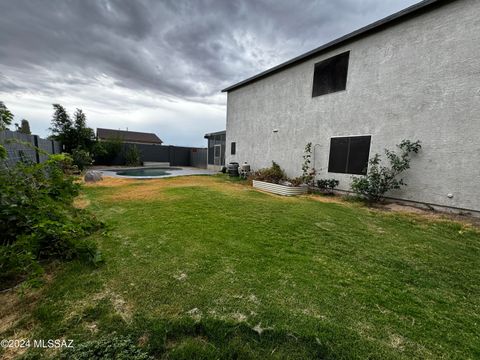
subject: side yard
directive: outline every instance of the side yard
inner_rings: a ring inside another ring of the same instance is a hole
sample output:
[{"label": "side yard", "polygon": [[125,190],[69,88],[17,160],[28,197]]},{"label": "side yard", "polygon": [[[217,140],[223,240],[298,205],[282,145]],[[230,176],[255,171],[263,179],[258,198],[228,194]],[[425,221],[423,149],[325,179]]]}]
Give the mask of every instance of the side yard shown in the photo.
[{"label": "side yard", "polygon": [[[480,233],[474,227],[448,221],[368,209],[358,204],[342,202],[311,195],[294,198],[284,198],[255,191],[251,187],[220,177],[195,176],[153,180],[108,179],[97,184],[85,186],[76,206],[87,207],[106,223],[106,230],[91,236],[98,244],[105,262],[99,268],[74,261],[51,268],[47,285],[41,289],[20,294],[0,293],[0,338],[73,339],[76,345],[113,334],[129,337],[133,344],[155,358],[166,359],[270,358],[275,359],[339,359],[395,359],[480,358],[478,327],[480,320]],[[2,349],[5,359],[23,355],[46,357],[59,355],[59,351],[40,349]]]}]

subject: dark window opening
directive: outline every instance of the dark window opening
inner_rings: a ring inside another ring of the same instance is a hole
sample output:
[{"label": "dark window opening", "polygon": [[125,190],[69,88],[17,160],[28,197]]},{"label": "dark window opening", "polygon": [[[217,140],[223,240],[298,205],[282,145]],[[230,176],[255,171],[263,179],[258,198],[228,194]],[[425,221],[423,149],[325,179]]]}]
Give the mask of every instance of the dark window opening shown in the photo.
[{"label": "dark window opening", "polygon": [[231,155],[235,155],[236,151],[236,142],[231,142]]},{"label": "dark window opening", "polygon": [[370,147],[371,140],[371,136],[356,136],[354,137],[345,137],[331,138],[329,161],[328,172],[337,173],[342,173],[360,175],[365,175],[367,172]]},{"label": "dark window opening", "polygon": [[314,97],[336,92],[341,91],[346,89],[349,59],[350,52],[346,52],[315,64],[312,97]]}]

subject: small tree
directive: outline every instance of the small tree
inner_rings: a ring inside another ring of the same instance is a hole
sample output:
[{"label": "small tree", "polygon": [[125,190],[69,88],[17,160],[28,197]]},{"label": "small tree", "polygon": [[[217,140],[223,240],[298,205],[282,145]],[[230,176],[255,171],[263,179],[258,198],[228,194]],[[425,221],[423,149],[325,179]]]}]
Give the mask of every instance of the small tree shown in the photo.
[{"label": "small tree", "polygon": [[92,152],[95,142],[95,135],[93,129],[86,126],[86,117],[81,109],[77,109],[72,120],[64,107],[59,104],[53,104],[54,110],[52,121],[52,125],[50,129],[52,133],[52,138],[62,143],[65,148],[65,152],[72,154],[74,149],[81,149],[90,152]]},{"label": "small tree", "polygon": [[1,100],[0,103],[0,131],[4,130],[8,130],[8,126],[12,123],[14,117],[12,113],[10,111]]},{"label": "small tree", "polygon": [[24,119],[22,119],[20,125],[16,124],[15,124],[17,128],[16,131],[21,133],[31,135],[30,125],[29,124],[28,120]]},{"label": "small tree", "polygon": [[80,109],[76,109],[76,111],[74,114],[73,128],[74,140],[76,147],[86,150],[92,150],[93,146],[95,142],[95,134],[93,129],[88,127],[86,123],[86,116],[84,112]]},{"label": "small tree", "polygon": [[73,123],[65,108],[59,104],[53,104],[54,112],[51,124],[52,125],[50,129],[52,133],[51,137],[55,140],[59,141],[64,146],[67,153],[71,153],[74,148],[77,148],[73,142],[74,132],[73,127]]},{"label": "small tree", "polygon": [[370,201],[378,201],[383,200],[385,193],[391,190],[397,189],[407,185],[402,178],[398,178],[399,175],[410,168],[410,157],[412,153],[417,153],[421,149],[420,140],[413,142],[409,140],[404,140],[396,146],[400,149],[400,154],[385,148],[385,154],[389,162],[389,166],[385,166],[381,165],[381,158],[379,154],[375,154],[369,161],[369,167],[367,175],[363,177],[352,177],[352,183],[351,187],[354,192],[365,197]]}]

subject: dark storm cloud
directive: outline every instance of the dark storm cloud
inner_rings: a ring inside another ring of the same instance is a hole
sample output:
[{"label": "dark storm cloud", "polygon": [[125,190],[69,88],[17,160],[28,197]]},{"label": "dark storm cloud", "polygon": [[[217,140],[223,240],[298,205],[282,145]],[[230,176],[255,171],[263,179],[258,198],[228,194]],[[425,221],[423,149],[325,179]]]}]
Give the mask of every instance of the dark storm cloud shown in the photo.
[{"label": "dark storm cloud", "polygon": [[67,86],[94,84],[103,76],[113,79],[114,85],[140,91],[146,90],[162,95],[206,102],[223,87],[277,64],[365,24],[415,2],[411,0],[357,0],[277,1],[256,0],[242,1],[214,0],[170,1],[114,0],[52,0],[48,1],[0,0],[0,92],[25,90],[32,93],[63,92]]}]

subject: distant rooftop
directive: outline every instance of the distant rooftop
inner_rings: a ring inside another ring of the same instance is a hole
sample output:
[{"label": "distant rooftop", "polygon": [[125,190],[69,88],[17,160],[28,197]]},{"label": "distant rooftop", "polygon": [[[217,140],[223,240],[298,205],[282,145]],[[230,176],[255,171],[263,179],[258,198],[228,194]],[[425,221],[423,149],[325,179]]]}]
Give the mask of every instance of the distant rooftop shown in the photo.
[{"label": "distant rooftop", "polygon": [[113,140],[118,139],[124,142],[140,143],[155,144],[162,144],[163,142],[156,134],[152,133],[140,132],[121,130],[109,129],[101,128],[97,128],[97,138],[103,140]]},{"label": "distant rooftop", "polygon": [[222,130],[224,131],[219,131],[205,134],[204,137],[206,139],[213,136],[218,135],[224,135],[226,134],[226,130]]}]

